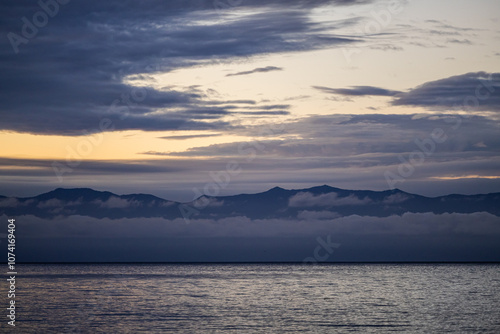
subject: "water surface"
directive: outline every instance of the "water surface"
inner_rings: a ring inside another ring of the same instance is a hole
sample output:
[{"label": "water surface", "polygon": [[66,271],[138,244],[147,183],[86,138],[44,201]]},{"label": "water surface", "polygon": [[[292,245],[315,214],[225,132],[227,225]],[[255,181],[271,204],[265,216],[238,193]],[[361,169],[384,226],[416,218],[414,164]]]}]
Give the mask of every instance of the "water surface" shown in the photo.
[{"label": "water surface", "polygon": [[[344,333],[348,332],[381,333],[450,333],[465,332],[500,333],[500,265],[488,264],[335,264],[315,265],[293,264],[125,264],[84,265],[19,265],[16,298],[17,312],[16,331],[20,333],[280,333]],[[6,329],[5,319],[1,328]]]}]

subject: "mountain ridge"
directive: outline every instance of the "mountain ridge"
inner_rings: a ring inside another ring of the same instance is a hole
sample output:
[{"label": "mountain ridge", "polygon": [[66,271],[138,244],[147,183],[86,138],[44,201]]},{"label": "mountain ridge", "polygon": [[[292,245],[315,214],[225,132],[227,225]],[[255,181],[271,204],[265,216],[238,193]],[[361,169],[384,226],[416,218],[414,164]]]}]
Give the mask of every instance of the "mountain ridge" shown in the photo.
[{"label": "mountain ridge", "polygon": [[0,197],[0,213],[12,216],[31,215],[43,218],[52,218],[76,215],[112,219],[141,217],[145,218],[158,217],[169,219],[227,218],[243,216],[253,219],[299,217],[305,213],[315,212],[323,214],[328,213],[335,217],[355,215],[365,216],[388,217],[392,215],[401,215],[407,212],[422,213],[430,212],[435,214],[487,212],[500,217],[500,193],[465,195],[456,194],[434,197],[429,197],[408,193],[398,189],[380,191],[364,190],[349,190],[323,185],[302,189],[285,189],[277,186],[261,193],[218,196],[202,196],[195,200],[183,203],[164,199],[153,195],[141,193],[120,195],[107,191],[99,191],[88,188],[59,188],[31,197]]},{"label": "mountain ridge", "polygon": [[[435,196],[428,196],[411,193],[401,190],[397,188],[378,191],[374,190],[360,189],[345,189],[333,187],[325,184],[320,186],[314,186],[309,188],[297,189],[287,189],[277,186],[265,191],[256,193],[244,193],[231,195],[213,196],[201,195],[198,199],[201,197],[218,198],[232,197],[246,195],[248,196],[264,194],[273,191],[308,191],[320,189],[328,189],[333,191],[354,192],[379,193],[398,193],[425,198],[434,199],[453,196],[460,197],[482,196],[493,195],[500,195],[500,192],[482,193],[469,195],[465,194],[453,193],[445,195]],[[35,198],[42,198],[47,195],[52,194],[58,194],[63,193],[68,194],[79,191],[85,191],[91,193],[107,194],[119,197],[146,196],[161,200],[183,204],[190,203],[193,201],[187,202],[182,202],[170,200],[150,194],[144,193],[117,194],[109,191],[101,191],[86,187],[68,188],[62,188],[60,187],[53,190],[30,197],[21,197],[0,195],[0,199],[15,198],[21,200],[27,200]]]}]

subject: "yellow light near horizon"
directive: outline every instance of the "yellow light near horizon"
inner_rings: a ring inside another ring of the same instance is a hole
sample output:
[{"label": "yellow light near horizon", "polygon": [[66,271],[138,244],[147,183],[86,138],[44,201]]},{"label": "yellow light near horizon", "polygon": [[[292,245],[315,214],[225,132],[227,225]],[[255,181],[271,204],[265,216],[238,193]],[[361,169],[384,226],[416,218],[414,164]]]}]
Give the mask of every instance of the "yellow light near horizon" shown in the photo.
[{"label": "yellow light near horizon", "polygon": [[[217,136],[182,139],[182,136],[217,134],[212,132],[192,132],[186,131],[150,132],[137,131],[110,132],[76,137],[50,135],[39,135],[9,132],[0,132],[0,142],[5,143],[0,149],[0,157],[15,159],[78,160],[127,160],[176,159],[177,157],[165,155],[156,155],[142,154],[146,152],[183,152],[190,148],[248,140],[248,138],[235,136]],[[164,139],[160,137],[175,136],[171,139]]]},{"label": "yellow light near horizon", "polygon": [[462,176],[458,176],[442,177],[431,177],[432,179],[445,180],[450,180],[469,179],[500,179],[500,176],[490,176],[472,175],[466,175]]},{"label": "yellow light near horizon", "polygon": [[60,157],[64,152],[60,145],[68,141],[68,137],[60,136],[54,136],[36,135],[25,133],[21,133],[2,131],[0,134],[0,140],[3,144],[0,148],[0,156],[15,159],[48,159]]}]

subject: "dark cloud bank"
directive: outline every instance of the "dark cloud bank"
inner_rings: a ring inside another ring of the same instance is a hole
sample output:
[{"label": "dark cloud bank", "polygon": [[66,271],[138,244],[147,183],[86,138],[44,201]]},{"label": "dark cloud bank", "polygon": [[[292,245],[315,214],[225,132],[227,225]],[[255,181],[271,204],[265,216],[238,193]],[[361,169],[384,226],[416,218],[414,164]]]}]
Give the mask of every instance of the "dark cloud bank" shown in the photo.
[{"label": "dark cloud bank", "polygon": [[379,87],[365,86],[358,86],[347,88],[313,87],[326,93],[348,96],[384,96],[393,97],[391,103],[396,106],[404,106],[423,107],[433,110],[462,111],[464,110],[470,112],[485,111],[498,112],[500,109],[500,73],[473,72],[464,74],[425,83],[406,92],[394,91]]},{"label": "dark cloud bank", "polygon": [[500,200],[500,194],[469,196],[450,196],[432,199],[397,191],[380,192],[352,191],[324,186],[301,190],[287,190],[275,188],[261,194],[211,198],[203,197],[194,202],[181,204],[142,194],[121,196],[105,192],[97,192],[86,189],[65,190],[61,189],[32,198],[0,198],[2,223],[15,214],[17,228],[18,256],[21,261],[227,261],[302,261],[315,256],[320,248],[322,261],[499,261],[500,251],[497,240],[500,235],[500,212],[495,204]]},{"label": "dark cloud bank", "polygon": [[[240,59],[258,55],[320,49],[355,42],[350,38],[325,32],[329,27],[311,21],[307,15],[316,8],[329,3],[343,6],[366,3],[371,1],[246,1],[221,9],[211,1],[82,1],[74,0],[63,5],[53,1],[58,6],[45,10],[34,1],[7,1],[0,5],[2,15],[0,49],[1,90],[0,129],[28,133],[60,135],[81,135],[82,131],[101,130],[193,130],[229,128],[229,124],[219,120],[233,111],[223,106],[232,101],[209,101],[202,94],[182,88],[163,90],[134,86],[123,82],[124,76],[146,76],[151,73],[164,72],[210,62]],[[280,70],[270,66],[232,75],[239,75]],[[227,18],[236,9],[247,9],[244,15]],[[99,126],[101,119],[109,120],[112,126]],[[351,24],[343,21],[335,23],[339,26]],[[55,15],[45,15],[46,10]],[[46,22],[40,21],[47,16]]]}]

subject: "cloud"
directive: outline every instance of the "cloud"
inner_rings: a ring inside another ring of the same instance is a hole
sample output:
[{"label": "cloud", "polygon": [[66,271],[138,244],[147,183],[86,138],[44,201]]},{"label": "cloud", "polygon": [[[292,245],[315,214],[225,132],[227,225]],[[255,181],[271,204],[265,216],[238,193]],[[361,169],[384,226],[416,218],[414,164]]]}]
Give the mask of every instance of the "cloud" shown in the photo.
[{"label": "cloud", "polygon": [[382,44],[378,45],[370,46],[370,49],[376,50],[389,51],[404,51],[404,48],[402,47],[390,44]]},{"label": "cloud", "polygon": [[10,208],[15,207],[22,205],[23,204],[16,199],[18,198],[1,198],[0,201],[0,207]]},{"label": "cloud", "polygon": [[325,93],[349,96],[394,96],[400,93],[399,91],[395,91],[371,86],[354,86],[351,88],[331,88],[319,86],[314,86],[312,87]]},{"label": "cloud", "polygon": [[361,205],[370,203],[372,201],[368,198],[360,199],[354,195],[350,195],[345,197],[338,197],[338,194],[333,192],[331,193],[317,195],[307,192],[300,192],[293,196],[289,200],[289,207],[314,207],[318,206],[323,207],[342,206],[347,205]]},{"label": "cloud", "polygon": [[[500,228],[500,218],[486,213],[460,214],[406,214],[384,218],[351,216],[327,219],[323,219],[326,213],[321,214],[315,219],[304,213],[304,217],[297,219],[251,219],[247,217],[233,217],[229,219],[199,219],[187,224],[181,219],[145,218],[112,220],[107,218],[99,219],[82,216],[73,216],[48,220],[30,216],[19,216],[15,219],[23,223],[23,228],[16,231],[16,238],[26,241],[19,254],[26,261],[88,261],[217,261],[242,260],[265,261],[300,261],[312,255],[318,244],[318,236],[341,244],[340,251],[333,254],[331,261],[392,261],[458,261],[462,260],[485,261],[498,261]],[[6,231],[7,216],[3,215],[1,221]]]},{"label": "cloud", "polygon": [[[283,123],[283,129],[277,133],[270,132],[268,140],[245,141],[194,147],[182,152],[159,153],[174,156],[203,156],[207,157],[232,156],[244,156],[245,149],[252,149],[261,157],[279,156],[292,158],[303,157],[321,157],[344,162],[344,166],[350,166],[356,159],[360,159],[362,154],[370,154],[373,158],[377,153],[390,154],[398,154],[412,151],[419,148],[415,143],[416,139],[422,140],[430,136],[433,129],[440,128],[447,133],[445,142],[439,144],[439,152],[478,151],[488,151],[493,155],[497,155],[491,148],[500,144],[497,134],[498,121],[489,118],[476,116],[467,118],[451,114],[395,115],[369,114],[365,115],[355,115],[311,116]],[[259,126],[249,127],[234,132],[240,136],[248,136],[255,135],[259,130]],[[454,128],[460,123],[460,131]],[[483,131],[477,132],[479,126]]]},{"label": "cloud", "polygon": [[402,106],[423,107],[432,110],[448,110],[457,111],[466,110],[471,112],[476,111],[500,111],[500,73],[474,72],[450,77],[425,83],[406,92],[402,92],[371,86],[355,86],[351,88],[331,88],[319,86],[312,87],[325,93],[347,96],[384,96],[393,97],[391,104],[397,106]]},{"label": "cloud", "polygon": [[158,137],[162,139],[173,140],[184,140],[200,138],[213,137],[220,136],[223,134],[199,134],[197,135],[186,135],[172,136],[168,136]]},{"label": "cloud", "polygon": [[383,201],[384,204],[395,204],[404,202],[409,199],[410,199],[410,196],[404,194],[398,193],[386,197]]},{"label": "cloud", "polygon": [[263,68],[258,68],[252,69],[254,70],[240,72],[227,74],[226,77],[232,76],[236,76],[247,75],[257,73],[262,73],[274,71],[281,71],[284,69],[283,68],[272,66],[268,66]]},{"label": "cloud", "polygon": [[476,29],[472,28],[455,26],[448,24],[444,21],[432,20],[427,20],[419,22],[410,22],[403,24],[395,24],[394,29],[388,28],[388,32],[392,30],[392,36],[388,39],[382,39],[379,45],[369,47],[381,48],[384,44],[398,47],[402,45],[416,46],[424,48],[455,48],[460,45],[464,46],[469,45],[474,45],[478,35],[483,34],[484,29]]},{"label": "cloud", "polygon": [[327,211],[313,211],[303,210],[305,211],[300,211],[297,216],[298,219],[303,220],[309,221],[313,220],[334,219],[341,217],[341,215],[335,212]]},{"label": "cloud", "polygon": [[448,39],[447,41],[448,43],[461,44],[471,45],[473,44],[470,40],[466,39],[461,40],[457,39]]},{"label": "cloud", "polygon": [[[313,21],[309,14],[316,8],[327,4],[341,6],[369,3],[371,1],[254,1],[243,3],[233,11],[214,8],[214,1],[150,1],[146,4],[114,0],[103,2],[95,0],[71,3],[61,7],[58,14],[27,43],[18,45],[16,54],[8,38],[0,39],[0,69],[2,73],[0,97],[2,101],[0,130],[52,135],[79,136],[84,131],[114,131],[133,130],[156,131],[181,130],[214,130],[231,129],[231,124],[224,119],[232,111],[224,106],[232,101],[214,100],[191,89],[175,88],[155,89],[126,82],[125,78],[145,78],[150,74],[165,73],[179,69],[211,63],[216,59],[229,62],[257,55],[325,49],[358,41],[345,35],[337,36],[331,30],[350,25],[349,21],[336,22],[336,28]],[[19,2],[0,4],[1,21],[0,31],[5,37],[9,32],[21,34],[22,22],[21,17],[30,15],[39,8],[35,3]],[[261,109],[251,115],[284,115],[289,112],[283,110],[269,111]],[[280,69],[275,66],[253,70],[259,72]],[[103,129],[99,125],[103,119],[109,126]]]},{"label": "cloud", "polygon": [[290,235],[313,235],[319,233],[367,235],[443,235],[452,234],[487,235],[491,234],[500,235],[500,218],[491,214],[482,212],[467,214],[447,213],[443,214],[423,213],[406,213],[400,216],[392,216],[383,218],[367,216],[363,217],[354,215],[343,217],[337,217],[335,212],[325,211],[302,211],[297,219],[251,219],[245,216],[217,219],[192,219],[189,225],[181,218],[171,220],[162,218],[131,218],[113,219],[105,218],[101,219],[75,215],[66,217],[61,217],[49,220],[31,216],[20,216],[24,222],[22,234],[26,237],[62,237],[79,236],[83,232],[85,236],[127,238],[136,236],[143,237],[175,236],[182,237],[195,236],[206,237],[229,236],[235,237],[242,236],[255,236],[264,237]]},{"label": "cloud", "polygon": [[500,73],[474,72],[450,77],[425,83],[421,85],[395,97],[392,104],[398,106],[404,105],[405,106],[425,107],[431,109],[437,109],[479,111],[500,111]]}]

